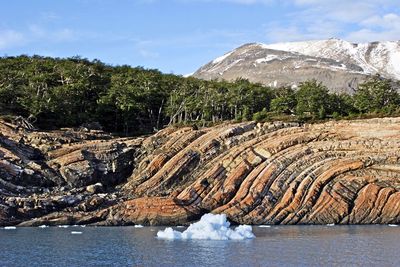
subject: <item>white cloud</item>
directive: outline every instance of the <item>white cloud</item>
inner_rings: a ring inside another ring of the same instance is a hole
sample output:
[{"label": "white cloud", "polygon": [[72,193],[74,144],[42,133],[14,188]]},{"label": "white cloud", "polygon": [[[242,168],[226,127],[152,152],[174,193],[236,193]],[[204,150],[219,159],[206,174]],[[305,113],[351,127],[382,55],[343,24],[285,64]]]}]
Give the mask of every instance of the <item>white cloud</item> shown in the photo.
[{"label": "white cloud", "polygon": [[7,30],[1,31],[0,29],[0,50],[8,48],[15,46],[18,46],[24,43],[25,39],[22,33],[12,30]]},{"label": "white cloud", "polygon": [[140,48],[139,53],[143,58],[150,59],[155,59],[159,57],[159,53],[153,52],[146,49],[141,49]]},{"label": "white cloud", "polygon": [[68,41],[72,41],[76,39],[77,37],[77,33],[72,30],[68,28],[64,28],[53,32],[49,34],[50,37],[54,37],[55,41],[61,42]]},{"label": "white cloud", "polygon": [[380,16],[376,15],[368,18],[361,22],[360,24],[367,27],[379,27],[385,29],[389,28],[389,29],[393,28],[400,29],[400,16],[396,14],[392,13],[391,13]]},{"label": "white cloud", "polygon": [[0,30],[0,50],[10,49],[15,47],[37,42],[44,42],[54,43],[69,42],[77,40],[79,36],[77,32],[71,29],[67,28],[51,30],[45,28],[35,24],[31,24],[26,27],[26,30],[22,31],[16,31],[11,29],[5,30]]},{"label": "white cloud", "polygon": [[41,38],[46,37],[47,33],[43,28],[35,24],[32,24],[28,26],[28,29],[30,33],[30,35],[32,35],[36,38]]},{"label": "white cloud", "polygon": [[253,4],[269,4],[273,2],[273,0],[221,0],[219,1],[225,2],[229,2],[239,4],[244,4],[248,5]]},{"label": "white cloud", "polygon": [[78,39],[79,35],[77,32],[69,28],[65,28],[50,30],[44,27],[40,26],[36,24],[32,24],[28,26],[28,30],[25,34],[27,40],[31,42],[39,41],[58,42],[64,42],[73,41],[77,39]]},{"label": "white cloud", "polygon": [[351,0],[353,1],[345,0],[293,0],[293,3],[298,7],[303,9],[304,14],[307,14],[313,18],[316,17],[328,19],[339,22],[350,23],[359,23],[373,16],[379,15],[384,9],[395,9],[398,5],[398,0]]},{"label": "white cloud", "polygon": [[363,42],[381,40],[396,40],[400,39],[400,15],[395,12],[398,10],[398,0],[355,0],[351,1],[347,0],[289,0],[284,2],[292,5],[297,9],[286,15],[285,20],[276,21],[268,26],[266,30],[268,40],[272,42],[279,41],[295,41],[313,39],[325,39],[331,37],[343,38],[350,41]]},{"label": "white cloud", "polygon": [[361,42],[382,41],[391,41],[398,40],[400,35],[400,31],[399,30],[395,31],[372,31],[374,30],[364,28],[360,30],[349,33],[345,38],[345,39],[357,42]]},{"label": "white cloud", "polygon": [[[196,2],[215,3],[220,2],[227,3],[240,4],[244,5],[261,4],[270,4],[276,1],[277,0],[176,0],[176,1],[185,3]],[[152,2],[155,2],[157,0],[152,0]]]},{"label": "white cloud", "polygon": [[388,13],[380,16],[376,15],[368,18],[361,22],[360,23],[361,29],[349,33],[347,37],[348,39],[362,42],[369,41],[377,41],[396,40],[400,40],[400,16],[396,14],[392,13]]},{"label": "white cloud", "polygon": [[[344,38],[350,41],[373,41],[377,39],[388,40],[395,40],[400,39],[399,31],[400,19],[398,3],[399,0],[169,0],[182,3],[201,2],[209,4],[216,3],[221,3],[247,5],[269,5],[269,8],[280,7],[290,10],[279,19],[268,23],[265,30],[267,40],[272,42],[279,41],[294,41],[312,39],[323,39],[333,37]],[[147,2],[156,3],[162,0],[140,0]],[[255,39],[258,34],[251,33]]]}]

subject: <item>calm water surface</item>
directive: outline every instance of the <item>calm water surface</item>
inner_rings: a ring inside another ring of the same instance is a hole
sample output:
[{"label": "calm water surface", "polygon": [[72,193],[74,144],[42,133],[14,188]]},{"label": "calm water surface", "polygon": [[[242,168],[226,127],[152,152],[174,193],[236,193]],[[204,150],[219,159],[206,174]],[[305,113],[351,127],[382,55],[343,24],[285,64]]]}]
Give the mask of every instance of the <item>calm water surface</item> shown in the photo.
[{"label": "calm water surface", "polygon": [[[0,266],[400,266],[400,227],[378,226],[275,226],[270,228],[253,227],[253,231],[257,238],[252,240],[240,241],[166,241],[155,238],[157,231],[165,228],[153,227],[136,228],[132,227],[113,227],[103,228],[87,227],[83,228],[79,227],[60,228],[56,227],[42,228],[18,228],[14,230],[8,230],[0,229]],[[79,231],[83,234],[71,234],[72,231]],[[178,228],[181,232],[185,228]]]}]

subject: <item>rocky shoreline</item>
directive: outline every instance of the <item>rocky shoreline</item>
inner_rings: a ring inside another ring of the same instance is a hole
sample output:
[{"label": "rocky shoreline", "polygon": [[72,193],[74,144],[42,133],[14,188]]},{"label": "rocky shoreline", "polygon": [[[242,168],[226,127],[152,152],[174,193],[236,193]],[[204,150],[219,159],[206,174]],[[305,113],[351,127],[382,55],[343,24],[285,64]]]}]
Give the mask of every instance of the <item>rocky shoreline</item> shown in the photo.
[{"label": "rocky shoreline", "polygon": [[225,124],[210,128],[199,129],[187,128],[166,128],[149,137],[129,138],[116,138],[99,130],[79,129],[64,129],[48,132],[31,130],[0,120],[0,226],[79,225],[173,225],[186,224],[201,217],[205,213],[224,213],[234,223],[245,224],[400,224],[400,117],[353,121],[328,122],[323,124],[301,125],[294,123],[261,123],[249,122],[234,124]]}]

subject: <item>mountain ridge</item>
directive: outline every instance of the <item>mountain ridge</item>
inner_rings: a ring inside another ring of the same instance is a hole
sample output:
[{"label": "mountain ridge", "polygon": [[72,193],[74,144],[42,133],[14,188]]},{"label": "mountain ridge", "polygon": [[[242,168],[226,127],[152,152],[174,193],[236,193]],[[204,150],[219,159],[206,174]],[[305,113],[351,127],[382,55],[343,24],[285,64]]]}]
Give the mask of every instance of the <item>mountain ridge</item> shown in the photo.
[{"label": "mountain ridge", "polygon": [[198,69],[193,75],[194,77],[209,80],[215,79],[234,80],[238,78],[246,78],[253,82],[257,82],[274,87],[285,86],[297,87],[300,82],[314,78],[322,82],[333,91],[353,93],[359,84],[372,75],[378,74],[385,78],[400,80],[400,42],[375,42],[363,44],[352,43],[338,39],[270,44],[254,43],[247,43],[211,61]]}]

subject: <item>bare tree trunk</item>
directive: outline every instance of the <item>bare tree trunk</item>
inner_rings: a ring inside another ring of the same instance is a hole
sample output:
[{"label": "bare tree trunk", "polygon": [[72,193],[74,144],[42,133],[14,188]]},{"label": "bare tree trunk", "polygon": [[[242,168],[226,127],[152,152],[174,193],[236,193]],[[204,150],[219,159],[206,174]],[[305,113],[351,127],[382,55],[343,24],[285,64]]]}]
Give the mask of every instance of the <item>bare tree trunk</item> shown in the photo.
[{"label": "bare tree trunk", "polygon": [[156,125],[156,129],[159,130],[160,128],[159,129],[160,123],[161,115],[164,102],[164,99],[163,99],[160,107],[158,113],[157,121]]}]

